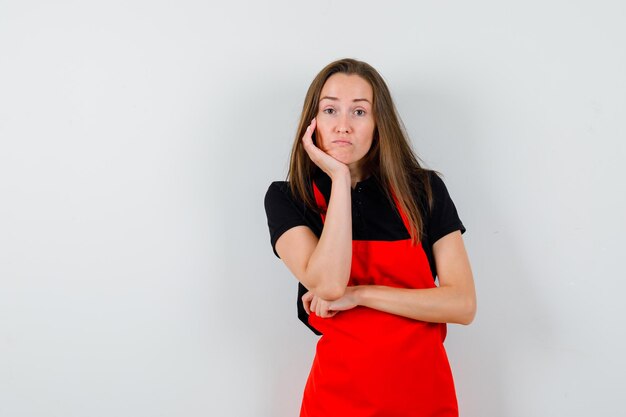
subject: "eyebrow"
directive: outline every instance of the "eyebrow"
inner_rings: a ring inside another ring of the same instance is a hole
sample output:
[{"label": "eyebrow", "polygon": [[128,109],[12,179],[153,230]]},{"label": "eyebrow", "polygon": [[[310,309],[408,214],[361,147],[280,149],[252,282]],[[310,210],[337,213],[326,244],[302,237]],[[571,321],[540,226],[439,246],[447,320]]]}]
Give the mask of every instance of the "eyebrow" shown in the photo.
[{"label": "eyebrow", "polygon": [[[340,100],[336,97],[329,96],[325,96],[320,99],[320,102],[325,99],[331,100],[333,101],[337,101]],[[364,98],[356,98],[358,99],[354,99],[353,102],[367,102],[371,104],[371,103],[368,99]]]}]

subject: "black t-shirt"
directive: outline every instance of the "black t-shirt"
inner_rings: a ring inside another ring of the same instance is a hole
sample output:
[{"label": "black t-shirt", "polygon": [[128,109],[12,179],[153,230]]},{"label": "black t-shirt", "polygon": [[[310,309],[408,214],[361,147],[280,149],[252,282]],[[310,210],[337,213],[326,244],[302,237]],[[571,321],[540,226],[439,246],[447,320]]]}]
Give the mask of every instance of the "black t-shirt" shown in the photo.
[{"label": "black t-shirt", "polygon": [[[353,240],[367,240],[390,241],[409,239],[410,235],[405,226],[394,203],[390,201],[380,183],[372,176],[358,183],[352,190],[352,226]],[[459,229],[463,234],[466,230],[459,217],[455,206],[443,181],[434,171],[429,171],[428,176],[432,192],[433,202],[432,208],[427,204],[425,194],[417,181],[414,191],[416,201],[421,211],[424,223],[421,240],[434,280],[437,274],[432,249],[432,245],[440,238]],[[265,207],[270,234],[270,240],[274,253],[278,256],[275,247],[276,242],[283,233],[294,227],[303,225],[309,227],[319,239],[323,225],[319,213],[306,207],[305,203],[293,196],[287,182],[281,181],[270,185],[265,197]],[[332,186],[331,179],[319,170],[313,179],[328,203]],[[308,327],[308,316],[302,307],[301,296],[307,291],[300,283],[298,294],[298,316]]]}]

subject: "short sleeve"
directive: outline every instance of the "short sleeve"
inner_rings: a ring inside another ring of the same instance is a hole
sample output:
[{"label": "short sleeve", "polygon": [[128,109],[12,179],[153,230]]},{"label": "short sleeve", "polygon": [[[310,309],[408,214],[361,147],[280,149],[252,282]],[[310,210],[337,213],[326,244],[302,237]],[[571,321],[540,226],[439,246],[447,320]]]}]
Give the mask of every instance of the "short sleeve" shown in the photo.
[{"label": "short sleeve", "polygon": [[435,173],[431,171],[430,181],[433,197],[433,204],[428,221],[427,228],[427,234],[431,245],[444,236],[459,229],[463,234],[466,230],[460,219],[455,206],[442,179]]},{"label": "short sleeve", "polygon": [[275,248],[276,242],[284,232],[296,226],[306,225],[304,214],[302,209],[293,199],[287,182],[273,182],[269,187],[266,193],[264,202],[270,235],[270,239],[273,250],[276,256],[279,257]]}]

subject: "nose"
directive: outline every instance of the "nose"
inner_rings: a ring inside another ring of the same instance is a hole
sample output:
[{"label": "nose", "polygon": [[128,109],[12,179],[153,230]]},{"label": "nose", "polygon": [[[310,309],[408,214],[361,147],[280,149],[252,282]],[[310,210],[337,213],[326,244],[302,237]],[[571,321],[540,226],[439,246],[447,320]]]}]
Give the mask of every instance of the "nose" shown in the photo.
[{"label": "nose", "polygon": [[340,116],[337,121],[337,125],[336,129],[337,133],[343,134],[351,132],[350,131],[350,125],[348,116],[344,114],[344,115]]}]

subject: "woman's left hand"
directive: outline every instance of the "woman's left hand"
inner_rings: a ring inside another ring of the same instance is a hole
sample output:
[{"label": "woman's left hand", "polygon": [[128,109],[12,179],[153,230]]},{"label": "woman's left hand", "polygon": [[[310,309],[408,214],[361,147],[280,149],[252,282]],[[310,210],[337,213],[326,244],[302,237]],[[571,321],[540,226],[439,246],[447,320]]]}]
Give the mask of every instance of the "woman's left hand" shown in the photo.
[{"label": "woman's left hand", "polygon": [[353,308],[357,306],[355,293],[357,288],[351,285],[350,287],[346,287],[344,295],[339,299],[332,301],[325,300],[315,295],[309,291],[302,297],[303,305],[308,314],[314,313],[321,318],[327,318],[332,317],[341,311],[345,311]]}]

